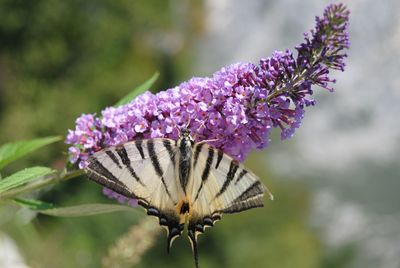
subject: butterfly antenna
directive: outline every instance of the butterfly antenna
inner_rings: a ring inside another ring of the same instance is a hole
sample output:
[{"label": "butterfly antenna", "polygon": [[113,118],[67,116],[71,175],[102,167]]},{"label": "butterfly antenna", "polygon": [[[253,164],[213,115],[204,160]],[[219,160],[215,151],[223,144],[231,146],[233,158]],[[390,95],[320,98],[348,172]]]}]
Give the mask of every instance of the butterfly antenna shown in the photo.
[{"label": "butterfly antenna", "polygon": [[195,263],[195,267],[198,268],[199,268],[198,259],[198,252],[197,241],[195,233],[193,230],[188,230],[188,236],[191,243],[194,259]]},{"label": "butterfly antenna", "polygon": [[201,130],[206,127],[204,123],[199,120],[196,121],[200,123],[200,127],[196,130],[196,133],[194,133],[193,138],[195,140],[197,140],[198,132],[199,134]]},{"label": "butterfly antenna", "polygon": [[177,130],[179,134],[180,137],[181,133],[181,129],[175,124],[174,126]]},{"label": "butterfly antenna", "polygon": [[184,128],[189,129],[190,123],[192,119],[191,115],[189,115],[188,120]]}]

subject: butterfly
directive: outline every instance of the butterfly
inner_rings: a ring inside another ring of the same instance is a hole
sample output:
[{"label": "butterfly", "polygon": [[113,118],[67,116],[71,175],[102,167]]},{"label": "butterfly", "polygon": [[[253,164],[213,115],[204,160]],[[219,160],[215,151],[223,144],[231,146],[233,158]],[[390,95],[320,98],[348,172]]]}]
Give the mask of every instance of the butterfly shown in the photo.
[{"label": "butterfly", "polygon": [[187,128],[182,128],[178,141],[166,138],[140,139],[96,152],[87,160],[85,169],[90,179],[124,196],[137,199],[139,205],[145,209],[148,215],[157,217],[160,225],[167,229],[167,251],[169,251],[174,240],[181,235],[186,223],[188,236],[193,252],[196,267],[198,267],[198,255],[197,236],[205,231],[205,227],[212,227],[221,217],[225,213],[235,213],[254,208],[263,206],[263,196],[266,191],[273,200],[272,195],[255,174],[221,150],[209,145],[206,141],[195,142]]}]

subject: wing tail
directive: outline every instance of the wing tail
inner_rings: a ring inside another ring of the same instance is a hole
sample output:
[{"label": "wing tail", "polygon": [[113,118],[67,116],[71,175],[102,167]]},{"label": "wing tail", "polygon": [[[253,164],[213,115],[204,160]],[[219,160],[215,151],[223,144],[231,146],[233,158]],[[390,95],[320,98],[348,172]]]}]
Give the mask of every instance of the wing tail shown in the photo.
[{"label": "wing tail", "polygon": [[188,230],[188,236],[189,240],[191,243],[193,255],[195,263],[195,267],[198,268],[199,268],[198,259],[198,253],[197,236],[196,231],[192,230]]},{"label": "wing tail", "polygon": [[146,209],[147,213],[147,215],[157,217],[159,221],[160,226],[164,227],[167,231],[167,253],[169,253],[172,245],[175,239],[181,235],[185,225],[179,222],[179,217],[176,216],[173,212],[174,211],[167,211],[163,213],[158,209],[154,207],[150,206],[144,202],[139,202],[139,206],[140,205]]},{"label": "wing tail", "polygon": [[[184,227],[184,224],[181,224],[177,223],[179,224],[174,224],[167,226],[168,235],[167,236],[167,253],[169,253],[173,243],[175,239],[181,235]],[[161,223],[160,224],[161,226]]]},{"label": "wing tail", "polygon": [[198,246],[197,239],[198,235],[204,233],[206,227],[213,227],[215,222],[221,219],[221,215],[219,213],[215,213],[211,216],[206,216],[202,218],[198,216],[194,215],[192,215],[189,221],[188,228],[188,236],[189,240],[191,243],[193,255],[196,267],[196,268],[200,267],[198,265]]}]

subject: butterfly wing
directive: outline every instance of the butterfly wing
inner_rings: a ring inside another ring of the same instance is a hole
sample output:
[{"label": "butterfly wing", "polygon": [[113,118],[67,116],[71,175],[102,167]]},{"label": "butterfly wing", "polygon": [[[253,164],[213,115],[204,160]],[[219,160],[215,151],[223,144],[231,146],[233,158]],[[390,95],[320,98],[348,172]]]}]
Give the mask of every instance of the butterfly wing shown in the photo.
[{"label": "butterfly wing", "polygon": [[205,143],[198,143],[194,146],[193,161],[193,180],[191,191],[192,205],[193,211],[189,221],[188,233],[196,259],[197,251],[197,235],[204,232],[204,227],[211,226],[220,219],[223,213],[235,213],[249,209],[263,206],[263,195],[266,190],[272,200],[272,196],[256,175],[249,171],[240,163],[221,151]]},{"label": "butterfly wing", "polygon": [[138,203],[146,209],[148,215],[154,216],[158,217],[160,225],[166,227],[168,231],[168,251],[174,238],[181,235],[184,226],[180,221],[179,215],[175,212],[175,207],[178,201],[177,198],[179,190],[175,181],[176,175],[176,141],[168,139],[150,139],[146,140],[138,140],[102,150],[92,155],[87,161],[86,171],[90,179],[124,196],[138,199]]}]

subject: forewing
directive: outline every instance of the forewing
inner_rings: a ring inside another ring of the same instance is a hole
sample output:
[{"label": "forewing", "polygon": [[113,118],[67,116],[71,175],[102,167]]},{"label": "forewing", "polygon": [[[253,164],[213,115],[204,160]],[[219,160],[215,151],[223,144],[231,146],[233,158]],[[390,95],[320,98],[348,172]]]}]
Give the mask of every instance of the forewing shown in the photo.
[{"label": "forewing", "polygon": [[168,231],[168,246],[173,238],[180,235],[183,227],[175,210],[175,205],[177,204],[178,190],[176,182],[176,142],[169,139],[150,139],[146,140],[137,140],[133,142],[129,142],[115,147],[111,147],[95,153],[87,161],[87,166],[86,170],[89,178],[104,186],[109,188],[125,196],[135,198],[139,200],[139,204],[144,207],[149,215],[158,217],[160,225],[167,227]]}]

